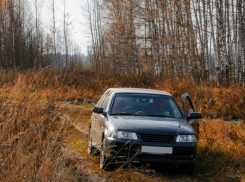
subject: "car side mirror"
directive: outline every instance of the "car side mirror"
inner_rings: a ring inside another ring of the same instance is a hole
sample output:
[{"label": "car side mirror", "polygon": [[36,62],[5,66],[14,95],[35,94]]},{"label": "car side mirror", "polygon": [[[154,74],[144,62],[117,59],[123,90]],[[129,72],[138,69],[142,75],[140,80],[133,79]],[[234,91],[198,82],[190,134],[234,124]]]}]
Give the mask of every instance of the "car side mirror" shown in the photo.
[{"label": "car side mirror", "polygon": [[188,119],[201,119],[202,117],[201,113],[195,112],[194,112],[190,113],[190,115],[188,117]]},{"label": "car side mirror", "polygon": [[94,107],[93,110],[94,114],[95,112],[96,114],[99,107]]},{"label": "car side mirror", "polygon": [[104,109],[102,107],[98,107],[97,112],[99,114],[103,114],[104,113]]},{"label": "car side mirror", "polygon": [[93,110],[94,113],[105,115],[108,113],[104,112],[104,109],[101,107],[95,107]]}]

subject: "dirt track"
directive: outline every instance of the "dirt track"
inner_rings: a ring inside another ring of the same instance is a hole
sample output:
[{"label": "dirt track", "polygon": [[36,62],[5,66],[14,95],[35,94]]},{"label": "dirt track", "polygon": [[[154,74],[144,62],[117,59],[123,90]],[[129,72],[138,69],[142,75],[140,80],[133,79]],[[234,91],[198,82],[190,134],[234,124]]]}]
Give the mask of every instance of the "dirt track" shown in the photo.
[{"label": "dirt track", "polygon": [[107,181],[107,177],[101,173],[99,172],[93,171],[90,166],[92,166],[92,162],[80,156],[77,152],[73,150],[68,146],[67,145],[62,148],[62,149],[65,155],[66,162],[73,162],[74,164],[73,170],[77,177],[77,181],[81,181],[96,182],[103,182]]}]

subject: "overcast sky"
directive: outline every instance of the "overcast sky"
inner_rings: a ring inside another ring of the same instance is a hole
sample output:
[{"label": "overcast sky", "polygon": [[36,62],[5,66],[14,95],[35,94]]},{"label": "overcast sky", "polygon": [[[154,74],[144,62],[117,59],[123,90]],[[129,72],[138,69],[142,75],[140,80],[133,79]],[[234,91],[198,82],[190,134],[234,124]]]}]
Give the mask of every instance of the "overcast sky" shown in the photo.
[{"label": "overcast sky", "polygon": [[[76,43],[78,45],[81,47],[81,52],[85,54],[86,54],[87,46],[91,44],[90,33],[89,31],[87,17],[86,19],[84,9],[86,9],[86,4],[87,0],[66,0],[66,10],[70,17],[69,19],[72,23],[70,27],[71,31],[71,37]],[[39,12],[41,20],[44,23],[47,33],[51,25],[52,21],[51,1],[49,0],[38,0],[41,11]],[[62,29],[63,12],[64,0],[55,0],[57,23],[58,28]],[[35,0],[29,0],[30,5],[33,9]]]}]

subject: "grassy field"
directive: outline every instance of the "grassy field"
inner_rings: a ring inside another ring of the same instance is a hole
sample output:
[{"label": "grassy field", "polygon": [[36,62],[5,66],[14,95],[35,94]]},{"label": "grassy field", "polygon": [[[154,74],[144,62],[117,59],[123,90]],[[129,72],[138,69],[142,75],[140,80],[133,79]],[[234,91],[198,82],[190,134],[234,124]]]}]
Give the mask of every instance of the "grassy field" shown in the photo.
[{"label": "grassy field", "polygon": [[[228,122],[232,119],[245,119],[245,88],[233,85],[229,88],[219,88],[212,85],[197,85],[191,81],[186,81],[175,78],[166,77],[162,79],[144,75],[138,77],[131,75],[125,76],[105,74],[97,74],[93,71],[80,68],[68,70],[47,69],[39,71],[29,70],[24,73],[14,70],[0,73],[0,168],[0,181],[99,181],[148,181],[245,181],[245,122],[234,123]],[[200,120],[200,138],[198,144],[198,150],[196,170],[192,176],[186,176],[179,174],[175,165],[152,168],[148,166],[131,165],[114,172],[104,172],[99,170],[99,157],[90,158],[87,154],[87,138],[89,119],[93,106],[89,103],[97,101],[101,94],[109,87],[134,87],[158,89],[170,92],[180,105],[180,97],[182,93],[188,92],[192,98],[197,111],[202,112],[204,119]],[[74,125],[78,125],[81,131],[75,129]]]}]

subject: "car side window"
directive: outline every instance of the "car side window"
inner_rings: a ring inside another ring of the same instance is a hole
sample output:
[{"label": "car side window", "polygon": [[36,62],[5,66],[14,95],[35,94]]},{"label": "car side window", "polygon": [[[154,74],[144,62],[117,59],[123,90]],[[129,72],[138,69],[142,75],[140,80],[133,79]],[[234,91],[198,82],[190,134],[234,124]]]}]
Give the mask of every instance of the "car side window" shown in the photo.
[{"label": "car side window", "polygon": [[169,105],[170,109],[171,107],[170,111],[173,116],[177,118],[181,118],[181,115],[179,111],[177,106],[176,105],[173,100],[170,100]]},{"label": "car side window", "polygon": [[109,92],[105,98],[103,102],[101,107],[105,110],[103,111],[107,111],[108,105],[111,98],[112,92]]}]

